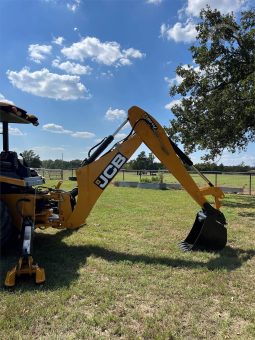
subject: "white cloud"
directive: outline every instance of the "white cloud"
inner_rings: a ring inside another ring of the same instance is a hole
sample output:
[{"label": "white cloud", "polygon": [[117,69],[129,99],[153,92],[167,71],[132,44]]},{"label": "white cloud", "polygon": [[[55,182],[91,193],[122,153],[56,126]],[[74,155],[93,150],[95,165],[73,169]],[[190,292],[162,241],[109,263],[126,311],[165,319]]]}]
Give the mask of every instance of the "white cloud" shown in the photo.
[{"label": "white cloud", "polygon": [[169,25],[163,24],[162,24],[160,29],[161,35],[161,37],[165,38],[168,40],[173,40],[176,42],[182,42],[189,43],[195,40],[197,35],[196,26],[192,21],[188,20],[187,22],[183,24],[179,22],[178,22],[172,27],[167,26]]},{"label": "white cloud", "polygon": [[127,134],[123,133],[119,133],[115,135],[115,138],[119,140],[121,140],[127,137]]},{"label": "white cloud", "polygon": [[122,56],[119,60],[119,63],[124,66],[132,64],[130,58],[140,59],[144,57],[144,54],[142,53],[138,50],[132,48],[128,48],[130,49],[124,50],[122,52]]},{"label": "white cloud", "polygon": [[76,60],[84,61],[85,59],[89,58],[98,63],[110,66],[113,65],[118,66],[131,64],[131,58],[136,59],[142,59],[145,55],[138,50],[131,48],[125,50],[121,50],[120,44],[116,42],[102,42],[98,39],[94,37],[85,37],[80,42],[74,43],[69,47],[64,47],[61,51],[65,56],[71,59]]},{"label": "white cloud", "polygon": [[86,138],[91,138],[95,137],[95,134],[90,132],[80,131],[78,131],[71,134],[72,137],[80,138],[83,138],[88,139]]},{"label": "white cloud", "polygon": [[76,138],[94,138],[95,136],[95,134],[90,132],[80,131],[75,132],[70,130],[66,130],[62,125],[60,125],[53,123],[49,123],[44,125],[43,126],[43,130],[47,131],[48,132],[59,134],[66,134]]},{"label": "white cloud", "polygon": [[[23,133],[20,129],[11,127],[10,125],[9,127],[9,134],[15,136],[25,136],[26,134],[27,133]],[[0,133],[2,133],[2,125],[0,128]]]},{"label": "white cloud", "polygon": [[37,96],[50,98],[64,100],[72,100],[80,98],[90,98],[88,91],[84,85],[80,81],[80,76],[61,75],[49,72],[49,70],[45,68],[34,72],[30,72],[29,68],[24,68],[19,72],[7,70],[7,74],[8,78],[13,85],[23,91]]},{"label": "white cloud", "polygon": [[178,85],[182,82],[183,78],[181,76],[175,75],[177,76],[173,78],[165,77],[164,78],[164,79],[170,87],[174,85]]},{"label": "white cloud", "polygon": [[42,146],[36,146],[32,147],[33,150],[37,152],[42,152],[49,153],[53,151],[62,151],[66,150],[62,147],[58,147]]},{"label": "white cloud", "polygon": [[163,0],[149,0],[145,1],[149,4],[152,4],[157,5],[161,4]]},{"label": "white cloud", "polygon": [[129,120],[122,128],[121,130],[124,130],[128,128],[130,129],[131,127],[130,122],[129,124]]},{"label": "white cloud", "polygon": [[49,132],[61,134],[69,134],[74,133],[70,130],[67,130],[63,128],[63,126],[52,123],[47,124],[43,125],[43,130],[45,130]]},{"label": "white cloud", "polygon": [[52,67],[53,66],[67,72],[67,73],[72,74],[80,75],[89,74],[91,73],[92,69],[90,66],[85,66],[77,63],[73,63],[69,61],[63,62],[61,63],[59,59],[54,59],[52,63]]},{"label": "white cloud", "polygon": [[168,40],[173,40],[176,42],[182,42],[189,43],[195,40],[197,35],[196,26],[194,22],[195,18],[199,17],[200,11],[208,5],[213,9],[218,9],[222,13],[227,14],[225,13],[235,12],[239,11],[242,7],[248,0],[187,0],[185,6],[181,8],[178,12],[180,21],[186,17],[187,21],[185,22],[178,22],[172,27],[163,23],[160,27],[161,37],[166,38]]},{"label": "white cloud", "polygon": [[0,102],[2,102],[7,104],[16,105],[10,100],[6,99],[2,93],[0,93]]},{"label": "white cloud", "polygon": [[49,55],[51,53],[52,47],[53,46],[47,45],[31,44],[28,49],[28,52],[31,60],[37,63],[41,63],[41,61],[45,60],[48,54]]},{"label": "white cloud", "polygon": [[[240,165],[242,162],[247,165],[251,166],[255,166],[255,156],[252,147],[248,146],[247,150],[238,152],[238,151],[233,153],[228,151],[225,149],[222,154],[222,155],[217,157],[214,162],[217,164],[232,165]],[[196,152],[190,155],[190,157],[193,161],[195,163],[200,163],[204,161],[201,158],[205,155],[205,151],[196,151]]]},{"label": "white cloud", "polygon": [[31,149],[35,151],[38,155],[39,153],[40,158],[44,160],[47,159],[61,159],[64,151],[66,151],[67,150],[63,147],[47,146],[43,145],[41,146],[31,146]]},{"label": "white cloud", "polygon": [[110,107],[107,111],[105,115],[105,117],[107,120],[111,120],[111,121],[120,119],[124,119],[127,118],[127,113],[122,109],[113,109]]},{"label": "white cloud", "polygon": [[9,132],[11,135],[20,136],[25,136],[26,134],[27,133],[23,133],[20,129],[16,128],[9,127]]},{"label": "white cloud", "polygon": [[96,77],[98,78],[102,77],[103,78],[109,79],[113,77],[114,76],[112,72],[109,70],[105,71],[107,72],[103,72],[99,75],[101,76]]},{"label": "white cloud", "polygon": [[172,109],[174,105],[180,105],[181,103],[181,99],[174,99],[176,100],[172,100],[169,104],[165,105],[165,108],[169,110],[171,110]]},{"label": "white cloud", "polygon": [[57,45],[62,46],[63,43],[65,39],[62,37],[56,37],[58,38],[54,38],[52,42],[53,43]]},{"label": "white cloud", "polygon": [[221,156],[217,162],[219,165],[219,163],[223,163],[225,165],[240,165],[242,162],[248,165],[253,166],[255,165],[255,155],[247,152],[238,152],[234,153],[234,154],[230,152],[224,151],[222,156]]},{"label": "white cloud", "polygon": [[240,0],[188,0],[185,10],[186,14],[189,15],[198,17],[200,12],[202,8],[205,8],[207,4],[208,5],[213,9],[218,9],[220,12],[225,13],[235,12],[239,10],[245,2],[246,1]]},{"label": "white cloud", "polygon": [[[183,80],[183,77],[176,75],[176,76],[172,78],[166,77],[164,77],[164,79],[168,84],[170,87],[174,85],[180,85]],[[182,68],[187,70],[192,69],[196,72],[201,74],[205,72],[203,71],[201,71],[199,67],[200,66],[195,66],[195,67],[191,65],[185,64],[181,66],[183,67]]]},{"label": "white cloud", "polygon": [[80,5],[81,1],[82,0],[74,0],[72,1],[67,3],[67,7],[70,11],[75,12],[76,12],[76,11]]}]

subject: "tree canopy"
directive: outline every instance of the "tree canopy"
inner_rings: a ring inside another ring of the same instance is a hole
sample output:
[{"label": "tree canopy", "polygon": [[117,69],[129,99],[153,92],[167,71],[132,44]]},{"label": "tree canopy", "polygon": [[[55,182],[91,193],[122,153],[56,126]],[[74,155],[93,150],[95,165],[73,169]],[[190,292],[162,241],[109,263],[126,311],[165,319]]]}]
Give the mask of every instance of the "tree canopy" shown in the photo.
[{"label": "tree canopy", "polygon": [[40,158],[38,154],[37,156],[33,150],[25,150],[24,152],[23,150],[22,156],[27,165],[28,166],[34,168],[40,168],[42,164]]},{"label": "tree canopy", "polygon": [[201,21],[197,26],[197,43],[190,48],[194,65],[181,65],[177,67],[176,74],[183,80],[178,84],[171,85],[170,96],[182,95],[181,101],[171,109],[175,117],[170,123],[170,127],[166,129],[170,136],[184,145],[186,151],[190,153],[199,149],[207,152],[205,160],[213,159],[226,149],[232,152],[245,149],[249,142],[255,142],[255,9],[249,10],[243,12],[238,20],[231,14],[222,15],[218,10],[212,10],[208,7],[200,12]]},{"label": "tree canopy", "polygon": [[127,163],[125,168],[129,169],[130,170],[156,170],[164,168],[162,164],[158,162],[155,162],[155,156],[151,153],[148,154],[148,157],[144,151],[141,151],[138,155],[136,159],[131,160]]}]

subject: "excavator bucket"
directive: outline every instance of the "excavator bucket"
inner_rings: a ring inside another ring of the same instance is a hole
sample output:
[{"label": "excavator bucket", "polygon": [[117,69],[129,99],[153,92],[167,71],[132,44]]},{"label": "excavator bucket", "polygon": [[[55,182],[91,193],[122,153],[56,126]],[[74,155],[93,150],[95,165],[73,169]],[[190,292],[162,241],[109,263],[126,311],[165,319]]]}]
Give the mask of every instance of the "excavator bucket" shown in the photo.
[{"label": "excavator bucket", "polygon": [[194,224],[190,232],[184,241],[180,242],[180,248],[184,251],[198,250],[211,251],[215,251],[220,250],[224,248],[227,242],[227,230],[225,226],[226,222],[224,215],[222,213],[218,214],[213,214],[212,212],[198,211]]}]

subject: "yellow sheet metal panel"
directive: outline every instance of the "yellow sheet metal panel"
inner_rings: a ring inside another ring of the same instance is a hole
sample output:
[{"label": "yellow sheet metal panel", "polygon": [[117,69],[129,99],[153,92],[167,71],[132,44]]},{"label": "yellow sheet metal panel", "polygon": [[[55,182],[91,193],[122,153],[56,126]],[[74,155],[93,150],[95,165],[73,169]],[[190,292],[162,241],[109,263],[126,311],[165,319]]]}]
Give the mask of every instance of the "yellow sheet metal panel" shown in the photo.
[{"label": "yellow sheet metal panel", "polygon": [[4,176],[0,176],[0,182],[5,183],[11,184],[24,187],[26,186],[26,184],[24,180],[10,177]]},{"label": "yellow sheet metal panel", "polygon": [[138,135],[134,135],[119,145],[111,151],[89,165],[77,169],[76,173],[78,185],[78,190],[79,188],[77,203],[72,214],[65,224],[66,228],[77,228],[84,224],[86,219],[97,200],[120,169],[132,155],[141,144],[141,140]]}]

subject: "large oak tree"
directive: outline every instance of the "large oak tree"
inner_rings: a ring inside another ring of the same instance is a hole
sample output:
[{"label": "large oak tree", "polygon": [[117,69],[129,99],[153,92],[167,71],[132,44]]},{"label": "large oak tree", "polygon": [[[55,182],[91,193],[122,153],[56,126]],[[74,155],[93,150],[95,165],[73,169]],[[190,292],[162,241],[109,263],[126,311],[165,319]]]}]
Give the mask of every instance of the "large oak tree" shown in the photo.
[{"label": "large oak tree", "polygon": [[35,154],[36,153],[32,150],[26,150],[21,154],[27,166],[36,168],[40,168],[42,165],[42,163],[40,159],[39,155]]},{"label": "large oak tree", "polygon": [[171,121],[167,131],[175,140],[184,144],[186,152],[193,152],[199,149],[208,151],[204,159],[213,159],[226,149],[232,152],[245,149],[249,142],[255,142],[255,9],[242,12],[240,18],[236,19],[233,14],[222,15],[218,10],[212,10],[208,7],[200,12],[201,21],[197,26],[197,42],[190,49],[195,66],[178,66],[175,73],[182,78],[181,83],[173,85],[170,89],[170,96],[182,95],[180,104],[173,106],[172,111],[176,118]]}]

